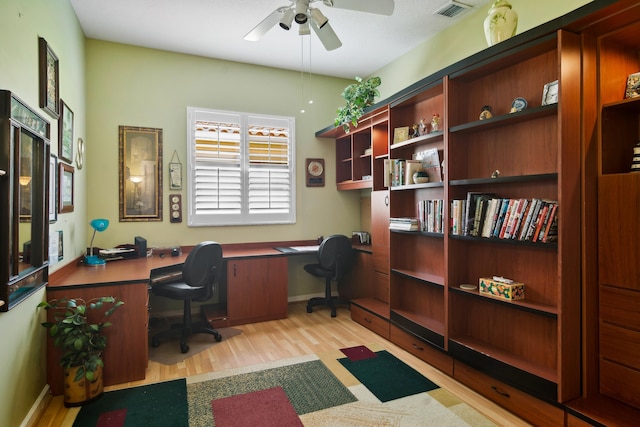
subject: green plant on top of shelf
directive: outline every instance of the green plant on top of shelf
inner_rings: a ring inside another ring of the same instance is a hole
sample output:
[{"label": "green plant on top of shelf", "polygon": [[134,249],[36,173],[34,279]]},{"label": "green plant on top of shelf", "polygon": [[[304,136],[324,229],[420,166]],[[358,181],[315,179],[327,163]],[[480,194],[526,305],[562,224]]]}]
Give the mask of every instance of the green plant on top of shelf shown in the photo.
[{"label": "green plant on top of shelf", "polygon": [[356,82],[349,85],[343,90],[342,97],[346,100],[346,105],[337,109],[337,116],[335,120],[335,127],[342,125],[345,132],[348,133],[350,129],[350,125],[357,127],[359,118],[364,114],[364,109],[374,103],[374,98],[380,95],[377,88],[381,83],[380,77],[371,77],[365,80],[357,76],[355,78]]}]

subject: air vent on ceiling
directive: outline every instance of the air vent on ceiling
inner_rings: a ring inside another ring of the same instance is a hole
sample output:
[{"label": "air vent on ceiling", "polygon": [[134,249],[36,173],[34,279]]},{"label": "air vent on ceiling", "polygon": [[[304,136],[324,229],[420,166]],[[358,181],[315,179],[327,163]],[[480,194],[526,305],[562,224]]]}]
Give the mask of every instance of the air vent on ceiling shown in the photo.
[{"label": "air vent on ceiling", "polygon": [[471,8],[472,6],[453,0],[432,13],[439,15],[447,17],[452,18],[458,15]]}]

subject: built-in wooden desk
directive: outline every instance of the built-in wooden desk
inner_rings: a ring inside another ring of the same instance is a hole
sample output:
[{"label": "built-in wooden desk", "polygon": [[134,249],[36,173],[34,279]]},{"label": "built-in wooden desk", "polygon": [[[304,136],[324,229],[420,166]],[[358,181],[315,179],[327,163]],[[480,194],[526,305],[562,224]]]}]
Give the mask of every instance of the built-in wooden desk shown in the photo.
[{"label": "built-in wooden desk", "polygon": [[[104,266],[90,266],[74,263],[50,274],[50,279],[47,289],[47,300],[66,297],[87,299],[104,296],[115,296],[126,303],[109,318],[114,327],[104,329],[109,343],[104,353],[104,384],[109,385],[144,379],[148,360],[148,290],[150,274],[153,270],[183,263],[192,247],[183,247],[181,256],[173,257],[169,255],[107,262]],[[240,244],[223,244],[223,255],[226,265],[220,287],[219,301],[215,310],[215,327],[230,326],[287,317],[288,257],[315,253],[313,252],[283,252],[273,248],[282,247],[317,245],[316,241],[290,241]],[[59,350],[53,347],[52,339],[47,340],[47,378],[53,394],[62,394],[62,370],[59,365]]]}]

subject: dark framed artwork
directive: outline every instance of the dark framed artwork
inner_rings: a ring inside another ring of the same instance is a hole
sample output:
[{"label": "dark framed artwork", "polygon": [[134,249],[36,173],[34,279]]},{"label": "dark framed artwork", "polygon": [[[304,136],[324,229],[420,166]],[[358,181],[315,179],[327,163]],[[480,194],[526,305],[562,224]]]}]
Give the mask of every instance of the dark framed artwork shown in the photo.
[{"label": "dark framed artwork", "polygon": [[57,56],[44,38],[39,37],[39,95],[40,107],[45,110],[48,114],[56,119],[60,116],[59,93],[59,61]]},{"label": "dark framed artwork", "polygon": [[68,213],[74,211],[74,168],[71,166],[61,162],[59,162],[58,207],[58,213]]},{"label": "dark framed artwork", "polygon": [[320,158],[309,158],[305,160],[306,180],[306,187],[323,187],[325,184],[325,164],[324,159]]},{"label": "dark framed artwork", "polygon": [[143,221],[162,221],[163,216],[162,207],[162,129],[124,126],[119,126],[119,218],[120,222]]},{"label": "dark framed artwork", "polygon": [[59,130],[58,135],[58,152],[59,158],[69,163],[72,163],[74,158],[73,153],[73,139],[74,117],[74,113],[61,98],[60,100],[60,121],[58,127]]},{"label": "dark framed artwork", "polygon": [[57,190],[58,182],[58,163],[57,156],[51,153],[49,161],[49,195],[48,199],[49,211],[49,222],[52,223],[57,221],[58,208],[57,203],[58,194]]}]

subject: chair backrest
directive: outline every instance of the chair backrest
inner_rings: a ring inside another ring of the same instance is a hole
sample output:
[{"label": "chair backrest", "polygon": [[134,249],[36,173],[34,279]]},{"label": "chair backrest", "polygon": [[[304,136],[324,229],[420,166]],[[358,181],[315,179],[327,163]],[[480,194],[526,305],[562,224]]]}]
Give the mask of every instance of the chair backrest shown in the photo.
[{"label": "chair backrest", "polygon": [[214,288],[221,276],[223,260],[221,245],[218,242],[206,241],[200,243],[191,250],[185,261],[182,272],[182,280],[191,287],[199,288],[203,288],[203,292],[193,299],[199,301],[204,301],[209,299],[213,296]]},{"label": "chair backrest", "polygon": [[333,279],[337,281],[341,279],[349,270],[353,262],[353,253],[351,239],[343,235],[331,235],[322,242],[319,248],[318,257],[318,261],[322,268],[326,270],[330,270],[334,271]]}]

